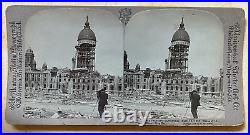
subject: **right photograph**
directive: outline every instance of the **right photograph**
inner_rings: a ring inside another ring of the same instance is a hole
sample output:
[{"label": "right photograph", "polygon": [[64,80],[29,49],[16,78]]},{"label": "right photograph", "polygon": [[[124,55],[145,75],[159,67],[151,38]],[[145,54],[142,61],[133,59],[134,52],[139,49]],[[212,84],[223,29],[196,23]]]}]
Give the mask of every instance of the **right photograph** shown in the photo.
[{"label": "right photograph", "polygon": [[190,9],[169,9],[167,10],[151,10],[140,12],[132,16],[124,27],[124,64],[123,75],[125,100],[124,98],[122,105],[130,110],[150,111],[150,119],[188,119],[192,118],[197,119],[225,119],[225,111],[223,85],[223,54],[224,38],[223,25],[217,16],[209,12]]}]

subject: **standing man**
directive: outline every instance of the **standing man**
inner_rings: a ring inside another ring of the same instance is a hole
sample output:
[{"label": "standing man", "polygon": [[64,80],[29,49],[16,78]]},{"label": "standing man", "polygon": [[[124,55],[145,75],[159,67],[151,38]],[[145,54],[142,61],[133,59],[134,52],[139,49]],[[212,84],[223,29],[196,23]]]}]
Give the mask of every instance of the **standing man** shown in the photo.
[{"label": "standing man", "polygon": [[108,96],[107,92],[106,94],[105,91],[106,87],[103,88],[97,92],[98,106],[98,111],[101,119],[102,115],[103,111],[104,112],[105,105],[106,105],[109,103],[107,102]]},{"label": "standing man", "polygon": [[197,119],[198,118],[197,111],[197,107],[200,106],[200,96],[196,90],[193,90],[193,91],[189,93],[189,95],[191,102],[191,112],[193,116],[193,118]]}]

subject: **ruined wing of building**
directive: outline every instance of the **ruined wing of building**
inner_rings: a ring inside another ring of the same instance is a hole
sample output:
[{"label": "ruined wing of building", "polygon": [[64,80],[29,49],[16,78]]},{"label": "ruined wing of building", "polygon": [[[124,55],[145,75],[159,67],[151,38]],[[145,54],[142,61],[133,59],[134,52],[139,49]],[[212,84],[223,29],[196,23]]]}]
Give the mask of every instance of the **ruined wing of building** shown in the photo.
[{"label": "ruined wing of building", "polygon": [[202,95],[211,97],[215,96],[219,97],[223,96],[223,90],[222,85],[223,72],[220,68],[220,77],[213,77],[195,76],[190,72],[188,72],[188,59],[190,44],[190,38],[188,32],[185,30],[183,16],[179,27],[172,37],[171,44],[168,49],[169,55],[167,59],[165,59],[165,70],[157,69],[153,69],[147,68],[144,70],[140,69],[140,65],[138,63],[134,69],[130,68],[127,52],[124,50],[124,87],[127,97],[131,97],[146,96],[154,94],[155,95],[163,95],[167,98],[178,98],[183,99],[188,97],[189,92],[196,90]]},{"label": "ruined wing of building", "polygon": [[75,45],[75,55],[72,59],[72,68],[65,68],[59,69],[56,67],[49,68],[45,62],[40,69],[36,67],[35,54],[31,48],[27,49],[25,55],[25,98],[61,98],[63,97],[75,99],[82,99],[86,100],[90,99],[94,99],[97,97],[95,95],[97,91],[103,88],[107,90],[107,92],[111,94],[115,94],[119,95],[122,90],[122,77],[106,74],[102,75],[97,71],[95,69],[95,60],[96,38],[95,33],[91,29],[89,21],[87,15],[86,20],[84,27],[80,32],[77,39],[77,45]]}]

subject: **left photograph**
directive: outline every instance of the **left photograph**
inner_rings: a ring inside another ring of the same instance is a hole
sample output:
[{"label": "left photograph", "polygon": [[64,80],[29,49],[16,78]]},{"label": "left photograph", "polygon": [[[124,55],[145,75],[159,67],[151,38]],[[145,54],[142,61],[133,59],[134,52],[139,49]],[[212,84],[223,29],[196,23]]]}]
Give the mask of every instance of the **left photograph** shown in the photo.
[{"label": "left photograph", "polygon": [[57,119],[64,118],[84,118],[86,119],[99,118],[105,109],[109,109],[113,100],[116,101],[122,93],[123,56],[122,33],[122,26],[117,16],[110,12],[103,10],[99,10],[83,8],[59,8],[61,9],[43,10],[38,12],[31,16],[25,25],[24,33],[25,55],[25,102],[23,114],[23,118],[53,118]]}]

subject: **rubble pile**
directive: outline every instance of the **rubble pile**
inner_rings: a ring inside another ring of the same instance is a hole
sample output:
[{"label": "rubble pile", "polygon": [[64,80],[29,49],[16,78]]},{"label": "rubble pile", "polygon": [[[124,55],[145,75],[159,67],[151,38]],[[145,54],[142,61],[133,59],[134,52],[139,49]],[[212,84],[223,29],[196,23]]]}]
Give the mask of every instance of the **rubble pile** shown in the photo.
[{"label": "rubble pile", "polygon": [[[24,113],[23,117],[28,118],[56,118],[54,119],[66,118],[71,119],[76,118],[89,119],[94,118],[98,118],[97,101],[94,97],[90,99],[75,99],[68,96],[64,94],[60,95],[54,96],[47,96],[34,99],[26,98],[26,103],[27,107],[24,108]],[[155,119],[178,119],[187,118],[186,114],[190,112],[190,101],[188,97],[182,98],[183,99],[173,98],[170,100],[163,96],[155,95],[148,95],[148,96],[133,98],[127,98],[110,96],[108,100],[108,104],[105,108],[112,110],[115,106],[123,109],[127,113],[132,110],[150,111],[151,113],[150,118]],[[225,111],[224,107],[220,97],[211,97],[201,96],[199,110],[204,111],[208,110],[217,111]],[[60,106],[65,110],[56,110]]]},{"label": "rubble pile", "polygon": [[223,100],[219,97],[212,97],[204,96],[202,97],[201,98],[201,102],[200,100],[201,104],[201,107],[208,110],[213,110],[215,109],[223,111],[225,110],[224,107]]}]

